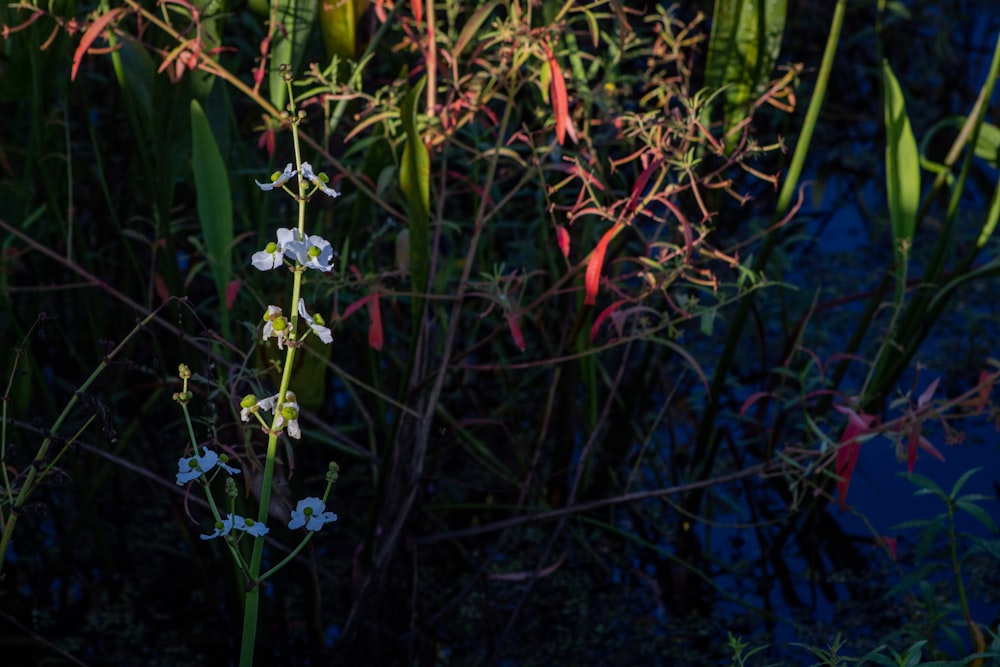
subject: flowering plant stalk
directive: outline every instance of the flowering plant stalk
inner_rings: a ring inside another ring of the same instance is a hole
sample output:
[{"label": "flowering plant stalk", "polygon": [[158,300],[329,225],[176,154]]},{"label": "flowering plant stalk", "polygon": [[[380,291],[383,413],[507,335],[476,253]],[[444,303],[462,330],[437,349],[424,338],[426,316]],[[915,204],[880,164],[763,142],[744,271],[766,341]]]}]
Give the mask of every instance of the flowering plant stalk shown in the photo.
[{"label": "flowering plant stalk", "polygon": [[[288,524],[290,531],[305,527],[307,533],[300,542],[281,562],[262,573],[264,538],[270,531],[267,525],[279,438],[283,433],[294,439],[301,439],[298,398],[290,388],[292,370],[297,350],[311,334],[326,344],[332,343],[332,334],[320,315],[310,313],[301,295],[304,272],[311,269],[325,273],[333,269],[333,249],[329,242],[317,235],[307,235],[305,229],[305,207],[310,198],[318,192],[335,199],[340,193],[329,186],[327,174],[315,172],[310,164],[302,161],[298,126],[306,116],[304,111],[296,110],[291,88],[290,68],[282,65],[281,73],[291,101],[280,117],[290,126],[294,148],[294,162],[272,175],[268,182],[256,184],[264,192],[283,190],[298,203],[297,227],[277,229],[276,239],[252,256],[251,265],[262,272],[286,267],[293,274],[291,304],[297,304],[286,317],[280,306],[268,304],[263,317],[262,342],[275,345],[285,353],[277,394],[262,398],[248,393],[240,402],[242,421],[256,420],[268,436],[257,518],[239,516],[235,512],[236,484],[232,476],[242,471],[229,465],[229,458],[197,444],[187,405],[193,395],[187,388],[192,371],[184,364],[180,368],[183,390],[173,395],[183,411],[194,453],[179,460],[176,480],[179,486],[195,481],[203,486],[215,521],[214,532],[200,536],[205,540],[222,537],[246,579],[240,666],[253,665],[259,610],[261,584],[292,560],[324,525],[337,520],[337,515],[326,510],[326,501],[339,472],[338,464],[331,462],[326,475],[327,486],[322,498],[309,497],[299,500]],[[221,472],[228,473],[225,484],[229,510],[224,513],[211,494],[211,480]],[[246,534],[254,540],[248,561],[237,547]]]}]

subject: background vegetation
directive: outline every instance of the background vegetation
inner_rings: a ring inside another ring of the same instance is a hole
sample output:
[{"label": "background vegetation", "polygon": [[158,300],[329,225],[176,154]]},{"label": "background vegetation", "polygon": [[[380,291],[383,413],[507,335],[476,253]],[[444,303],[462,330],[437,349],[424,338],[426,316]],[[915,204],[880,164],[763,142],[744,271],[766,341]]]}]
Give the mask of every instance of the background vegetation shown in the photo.
[{"label": "background vegetation", "polygon": [[[187,432],[175,403],[178,363],[191,366],[196,437],[231,456],[244,473],[239,503],[255,506],[265,435],[239,420],[240,398],[278,386],[274,350],[260,345],[259,314],[282,293],[282,276],[250,270],[250,257],[296,215],[287,198],[263,196],[255,184],[294,159],[278,65],[291,66],[296,107],[305,111],[303,157],[328,173],[343,197],[310,202],[308,226],[339,248],[335,268],[303,287],[335,333],[333,346],[307,346],[293,377],[305,437],[284,443],[270,514],[278,519],[338,461],[342,473],[328,504],[341,517],[264,588],[257,664],[901,664],[969,664],[997,658],[997,579],[995,403],[997,160],[1000,138],[993,99],[1000,15],[990,2],[761,2],[755,14],[741,2],[627,3],[205,1],[105,2],[5,5],[0,66],[0,220],[4,402],[0,642],[19,664],[230,665],[239,653],[245,582],[218,543],[200,541],[211,515],[172,478]],[[902,474],[936,505],[896,527],[883,526],[876,506],[855,505],[849,486],[860,454],[877,447],[900,458],[857,468],[876,481]],[[953,444],[980,456],[942,482],[935,473],[953,461]],[[292,544],[278,528],[267,537],[265,561],[278,562]],[[855,234],[836,232],[846,209]]]}]

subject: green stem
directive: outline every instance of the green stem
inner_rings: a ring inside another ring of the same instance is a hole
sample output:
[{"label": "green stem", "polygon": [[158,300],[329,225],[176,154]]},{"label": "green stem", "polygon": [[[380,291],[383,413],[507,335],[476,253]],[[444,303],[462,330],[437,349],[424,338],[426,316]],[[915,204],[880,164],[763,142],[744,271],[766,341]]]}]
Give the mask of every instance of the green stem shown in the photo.
[{"label": "green stem", "polygon": [[[947,498],[950,552],[952,571],[955,580],[961,612],[968,629],[974,652],[982,652],[985,648],[985,642],[981,630],[974,620],[969,606],[967,593],[965,588],[961,571],[961,564],[958,552],[958,537],[956,533],[955,516],[955,504],[952,498]],[[975,667],[982,665],[982,660],[978,659],[971,663]]]},{"label": "green stem", "polygon": [[[269,513],[271,489],[274,475],[279,429],[278,419],[289,388],[296,350],[299,343],[297,338],[290,341],[287,348],[269,436],[259,500],[258,522],[266,523]],[[254,541],[249,567],[245,601],[240,663],[240,667],[251,667],[253,663],[260,604],[260,585],[264,578],[260,576],[263,557],[264,540],[259,538]],[[298,233],[304,237],[306,192],[310,184],[302,177],[301,170],[302,163],[298,127],[299,121],[295,107],[294,97],[291,93],[290,82],[286,82],[289,87],[289,121],[291,125],[297,171]],[[302,267],[293,272],[293,287],[289,328],[291,332],[297,332],[298,316],[298,303],[301,293]],[[277,567],[267,572],[269,576]]]}]

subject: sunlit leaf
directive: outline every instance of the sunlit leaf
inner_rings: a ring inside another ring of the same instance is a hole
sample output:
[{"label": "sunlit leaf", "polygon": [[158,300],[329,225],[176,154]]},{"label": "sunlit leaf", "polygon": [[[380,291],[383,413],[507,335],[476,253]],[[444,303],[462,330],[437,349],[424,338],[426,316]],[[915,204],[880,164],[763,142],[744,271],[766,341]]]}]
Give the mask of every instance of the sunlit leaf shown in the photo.
[{"label": "sunlit leaf", "polygon": [[912,239],[916,223],[916,217],[920,199],[920,173],[918,149],[905,108],[905,100],[900,86],[887,62],[883,62],[884,100],[884,110],[886,133],[886,179],[888,204],[894,242]]},{"label": "sunlit leaf", "polygon": [[319,6],[320,20],[320,29],[328,57],[353,60],[358,58],[360,50],[360,45],[357,38],[358,32],[358,24],[368,4],[368,0],[317,0]]},{"label": "sunlit leaf", "polygon": [[617,225],[606,231],[594,249],[588,262],[585,274],[585,305],[594,305],[596,301],[600,277],[603,266],[608,244],[618,232],[619,226]]},{"label": "sunlit leaf", "polygon": [[[780,52],[786,16],[787,0],[759,0],[753,3],[742,0],[715,0],[705,76],[705,87],[712,92],[726,86],[724,98],[724,129],[726,133],[745,119],[755,96],[762,92],[768,81]],[[732,145],[732,138],[726,143]]]},{"label": "sunlit leaf", "polygon": [[117,8],[108,11],[97,18],[87,29],[84,33],[78,46],[74,54],[73,63],[71,70],[71,80],[75,80],[80,65],[84,55],[99,35],[105,29],[125,12],[125,8]]},{"label": "sunlit leaf", "polygon": [[556,137],[559,144],[564,144],[567,133],[573,138],[574,133],[571,127],[571,120],[569,115],[567,90],[564,77],[560,66],[553,53],[546,44],[541,45],[547,58],[550,71],[550,91],[551,103],[556,122]]},{"label": "sunlit leaf", "polygon": [[[416,125],[416,110],[417,102],[427,80],[422,77],[419,82],[410,90],[404,99],[401,108],[401,119],[406,137],[400,167],[400,186],[406,197],[409,225],[410,270],[412,274],[415,292],[422,293],[426,289],[430,269],[429,264],[430,237],[429,239],[430,174],[429,153]],[[414,308],[419,300],[414,300]]]},{"label": "sunlit leaf", "polygon": [[557,243],[560,250],[564,257],[569,258],[571,239],[568,230],[562,225],[557,225],[556,227]]}]

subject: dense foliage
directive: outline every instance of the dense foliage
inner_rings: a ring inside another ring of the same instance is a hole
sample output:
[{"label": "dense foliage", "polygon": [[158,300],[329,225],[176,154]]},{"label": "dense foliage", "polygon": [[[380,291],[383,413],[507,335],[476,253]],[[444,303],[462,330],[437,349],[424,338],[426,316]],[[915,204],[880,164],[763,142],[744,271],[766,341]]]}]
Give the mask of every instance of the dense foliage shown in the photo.
[{"label": "dense foliage", "polygon": [[[691,2],[670,6],[575,2],[105,0],[95,5],[56,0],[1,8],[0,241],[4,367],[0,642],[21,664],[178,665],[263,664],[763,664],[767,661],[884,664],[997,659],[996,497],[979,492],[997,477],[966,467],[941,482],[934,471],[1000,421],[991,393],[997,381],[996,241],[999,129],[988,121],[1000,54],[1000,15],[990,2]],[[876,480],[902,474],[937,505],[898,527],[881,525],[874,507],[853,504],[851,482],[862,451],[889,446],[900,460],[865,472]],[[339,518],[299,540],[296,500],[321,496]],[[314,265],[324,244],[267,246],[295,225],[333,246],[333,267]],[[853,207],[861,239],[829,232],[836,212]],[[212,475],[183,475],[204,450],[225,454]],[[230,512],[268,523],[266,536],[218,520]]]}]

